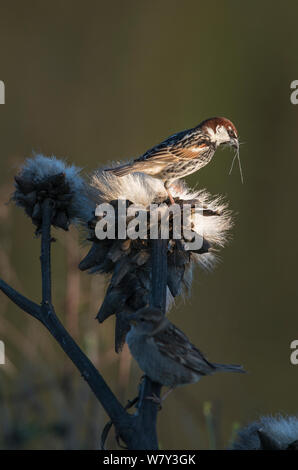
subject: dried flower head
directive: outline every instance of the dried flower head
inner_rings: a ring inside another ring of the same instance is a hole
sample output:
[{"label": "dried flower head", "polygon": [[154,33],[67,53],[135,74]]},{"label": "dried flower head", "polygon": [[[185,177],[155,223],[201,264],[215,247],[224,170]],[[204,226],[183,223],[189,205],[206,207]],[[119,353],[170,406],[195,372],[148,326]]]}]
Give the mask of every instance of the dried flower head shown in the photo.
[{"label": "dried flower head", "polygon": [[251,423],[239,431],[232,448],[235,450],[298,450],[298,417],[294,416],[285,416],[279,415],[275,417],[271,416],[263,416],[257,421]]},{"label": "dried flower head", "polygon": [[[149,304],[149,297],[151,286],[151,265],[150,232],[152,228],[152,222],[150,216],[153,204],[159,204],[162,210],[170,209],[168,196],[161,181],[144,174],[137,174],[127,175],[120,178],[100,170],[91,177],[90,186],[90,196],[96,205],[108,202],[115,209],[115,233],[117,233],[119,200],[124,200],[127,210],[134,204],[147,214],[146,238],[131,239],[128,235],[123,239],[116,238],[99,240],[95,234],[96,225],[101,218],[95,216],[89,223],[89,232],[88,237],[93,243],[89,252],[79,265],[81,270],[88,270],[92,273],[97,272],[111,275],[111,279],[103,302],[96,318],[101,322],[113,314],[117,314],[116,341],[116,350],[120,349],[129,327],[123,319],[125,313],[132,313]],[[211,269],[216,261],[216,253],[219,247],[223,247],[227,240],[227,234],[232,224],[230,212],[220,198],[212,199],[206,191],[191,192],[184,183],[180,182],[170,188],[175,200],[175,204],[181,208],[178,216],[169,211],[168,219],[169,225],[167,300],[167,309],[169,309],[173,299],[184,291],[189,291],[191,287],[193,266],[197,264],[205,269]],[[176,216],[180,218],[186,204],[193,208],[185,219],[181,219],[182,231],[181,239],[173,238],[173,227]],[[190,226],[193,233],[200,234],[202,242],[198,248],[188,249],[191,237],[183,224]],[[131,219],[128,215],[125,222],[128,234]],[[199,206],[200,210],[196,211],[194,206]]]},{"label": "dried flower head", "polygon": [[37,228],[35,233],[39,233],[41,222],[41,209],[43,201],[48,198],[52,201],[54,210],[53,211],[52,224],[67,231],[70,223],[89,220],[92,215],[92,206],[87,196],[85,181],[79,175],[80,169],[73,165],[69,166],[63,161],[53,157],[46,157],[42,155],[38,155],[33,158],[28,159],[15,177],[15,191],[12,198],[18,206],[23,207],[26,213]]}]

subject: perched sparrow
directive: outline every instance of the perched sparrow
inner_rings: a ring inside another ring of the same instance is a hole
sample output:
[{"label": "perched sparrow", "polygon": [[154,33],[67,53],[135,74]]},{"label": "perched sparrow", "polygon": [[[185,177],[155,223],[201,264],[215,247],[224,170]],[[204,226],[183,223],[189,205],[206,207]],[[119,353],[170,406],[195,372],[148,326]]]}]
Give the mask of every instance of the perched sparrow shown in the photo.
[{"label": "perched sparrow", "polygon": [[196,383],[202,376],[212,374],[219,371],[228,372],[245,372],[241,366],[210,363],[198,349],[191,343],[184,333],[173,324],[157,309],[146,307],[128,316],[129,320],[132,325],[130,330],[127,334],[126,339],[132,355],[138,363],[140,367],[151,380],[172,389],[180,385],[191,383]]},{"label": "perched sparrow", "polygon": [[238,132],[231,121],[225,118],[217,117],[205,120],[196,127],[191,129],[185,130],[171,136],[159,144],[149,150],[140,157],[130,163],[122,165],[112,169],[105,170],[119,177],[136,172],[141,172],[160,179],[164,182],[165,188],[172,203],[175,203],[169,191],[169,186],[176,180],[195,172],[210,162],[217,148],[221,145],[225,144],[233,147],[237,149],[237,155],[239,151]]}]

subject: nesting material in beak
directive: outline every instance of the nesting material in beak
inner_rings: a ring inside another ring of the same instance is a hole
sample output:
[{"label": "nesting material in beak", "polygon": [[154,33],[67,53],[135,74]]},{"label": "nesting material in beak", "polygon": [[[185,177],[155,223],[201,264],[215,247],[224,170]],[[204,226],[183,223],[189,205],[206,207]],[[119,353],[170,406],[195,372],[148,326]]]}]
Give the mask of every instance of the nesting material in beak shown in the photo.
[{"label": "nesting material in beak", "polygon": [[236,159],[238,160],[240,175],[242,184],[244,183],[243,174],[240,158],[239,146],[239,142],[237,138],[235,138],[231,140],[231,145],[234,149],[235,147],[235,154],[232,161],[231,167],[229,172],[229,176],[231,173]]}]

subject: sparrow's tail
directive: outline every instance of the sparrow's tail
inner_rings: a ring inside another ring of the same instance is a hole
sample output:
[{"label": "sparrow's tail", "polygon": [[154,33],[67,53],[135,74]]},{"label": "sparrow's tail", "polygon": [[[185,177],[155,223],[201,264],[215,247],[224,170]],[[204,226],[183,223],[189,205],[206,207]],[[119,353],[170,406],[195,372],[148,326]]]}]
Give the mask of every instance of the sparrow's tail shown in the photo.
[{"label": "sparrow's tail", "polygon": [[224,364],[212,363],[212,364],[216,369],[216,371],[228,372],[245,373],[247,373],[246,372],[241,365],[228,364]]},{"label": "sparrow's tail", "polygon": [[135,169],[133,164],[132,163],[128,163],[114,168],[108,169],[103,170],[106,172],[108,172],[113,174],[116,176],[121,177],[128,174],[133,173],[138,170]]},{"label": "sparrow's tail", "polygon": [[139,161],[135,161],[113,168],[104,170],[107,172],[109,172],[119,177],[125,176],[125,175],[137,172],[148,174],[153,176],[160,171],[160,169],[165,165],[152,165],[150,158],[148,161],[144,160]]}]

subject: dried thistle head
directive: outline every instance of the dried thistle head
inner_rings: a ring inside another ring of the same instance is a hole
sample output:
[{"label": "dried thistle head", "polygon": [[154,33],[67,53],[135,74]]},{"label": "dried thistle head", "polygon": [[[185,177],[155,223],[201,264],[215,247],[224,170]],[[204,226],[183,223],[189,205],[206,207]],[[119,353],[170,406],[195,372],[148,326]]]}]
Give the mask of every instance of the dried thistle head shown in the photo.
[{"label": "dried thistle head", "polygon": [[41,210],[42,204],[45,199],[51,199],[53,206],[53,211],[52,222],[53,226],[67,230],[70,224],[80,221],[89,220],[92,215],[92,210],[93,206],[87,196],[85,183],[79,174],[81,170],[73,165],[69,166],[65,164],[65,162],[54,157],[46,157],[42,155],[38,155],[33,158],[28,159],[15,177],[15,191],[12,197],[16,204],[24,209],[26,213],[32,220],[33,224],[37,227],[36,232],[38,235],[41,225]]},{"label": "dried thistle head", "polygon": [[286,416],[278,415],[276,416],[261,416],[258,421],[254,421],[238,431],[238,433],[232,448],[234,450],[298,450],[298,416]]},{"label": "dried thistle head", "polygon": [[[96,204],[109,203],[115,210],[115,234],[117,234],[119,215],[119,201],[125,201],[126,213],[125,212],[126,235],[124,239],[114,238],[98,239],[96,235],[96,224],[103,218],[95,216],[90,220],[88,238],[92,243],[90,250],[79,266],[81,270],[88,270],[92,273],[97,272],[110,275],[110,282],[103,302],[96,318],[101,322],[113,314],[117,314],[116,339],[116,350],[120,349],[129,327],[125,320],[125,314],[133,312],[148,305],[151,286],[151,254],[150,235],[153,224],[150,217],[153,204],[158,204],[162,211],[171,210],[167,213],[169,228],[167,296],[167,309],[169,309],[175,297],[185,292],[189,292],[191,287],[193,267],[197,264],[205,269],[211,269],[216,261],[216,251],[226,244],[228,231],[232,224],[230,212],[220,198],[213,199],[204,191],[191,192],[184,184],[180,183],[171,188],[177,207],[182,209],[176,213],[172,213],[162,182],[143,174],[133,174],[118,178],[110,173],[100,172],[93,174],[90,183],[90,196]],[[189,239],[184,232],[180,240],[173,236],[175,217],[181,218],[186,203],[190,208],[200,205],[201,211],[190,210],[186,221],[182,218],[180,222],[190,224],[193,233],[200,234],[202,242],[198,248],[189,249]],[[148,216],[145,229],[146,237],[131,239],[129,235],[131,219],[127,214],[134,204]]]}]

